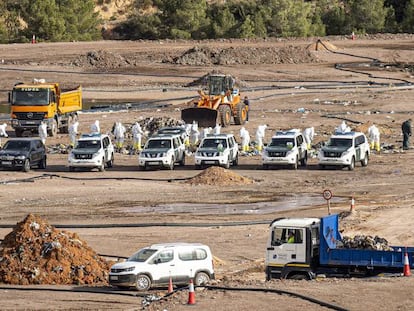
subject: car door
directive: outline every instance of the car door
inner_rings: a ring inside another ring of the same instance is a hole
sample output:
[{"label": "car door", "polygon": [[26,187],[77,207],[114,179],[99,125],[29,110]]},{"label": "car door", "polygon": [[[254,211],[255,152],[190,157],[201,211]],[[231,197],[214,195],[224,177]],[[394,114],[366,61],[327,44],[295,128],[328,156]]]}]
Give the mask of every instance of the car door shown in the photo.
[{"label": "car door", "polygon": [[172,144],[174,152],[174,160],[177,161],[181,158],[180,155],[179,142],[177,137],[174,137],[172,140]]},{"label": "car door", "polygon": [[42,144],[40,140],[32,140],[30,146],[30,160],[32,164],[37,163],[39,163],[42,157],[42,153],[41,144]]},{"label": "car door", "polygon": [[109,153],[108,147],[109,143],[109,139],[108,137],[104,137],[102,140],[102,147],[104,151],[104,154],[105,162],[108,162],[110,156]]},{"label": "car door", "polygon": [[354,139],[355,149],[355,161],[360,161],[361,159],[361,148],[363,140],[363,136],[358,136]]},{"label": "car door", "polygon": [[231,138],[227,138],[226,141],[227,146],[224,147],[229,149],[229,156],[231,162],[233,160],[235,156],[234,147],[234,143]]},{"label": "car door", "polygon": [[152,273],[152,277],[154,282],[167,284],[171,275],[172,281],[176,280],[179,274],[177,270],[176,259],[176,253],[174,249],[166,249],[159,252],[152,260],[151,264],[155,265]]}]

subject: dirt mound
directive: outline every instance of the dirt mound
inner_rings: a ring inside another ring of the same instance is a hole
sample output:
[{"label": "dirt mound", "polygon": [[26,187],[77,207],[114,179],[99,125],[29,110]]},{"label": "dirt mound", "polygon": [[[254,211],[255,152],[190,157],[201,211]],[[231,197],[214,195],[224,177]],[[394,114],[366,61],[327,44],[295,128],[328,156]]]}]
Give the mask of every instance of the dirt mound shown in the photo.
[{"label": "dirt mound", "polygon": [[107,276],[111,263],[102,259],[83,241],[74,233],[63,231],[59,231],[45,221],[41,217],[29,214],[25,219],[17,224],[12,232],[7,235],[0,246],[0,282],[11,284],[18,284],[22,285],[33,284],[80,284],[97,285],[107,284]]},{"label": "dirt mound", "polygon": [[259,64],[279,64],[286,63],[290,64],[307,63],[312,63],[318,61],[308,49],[296,46],[288,45],[282,48],[272,47],[262,47],[258,48],[249,46],[234,48],[224,48],[194,47],[188,50],[178,57],[173,58],[172,61],[166,59],[165,62],[171,62],[175,64],[197,66],[220,65],[248,64],[252,65]]},{"label": "dirt mound", "polygon": [[72,63],[72,65],[80,67],[91,67],[101,69],[107,69],[122,68],[126,67],[135,66],[134,60],[125,57],[119,54],[103,50],[97,51],[90,51],[85,54],[87,55],[81,55],[75,59]]},{"label": "dirt mound", "polygon": [[229,170],[219,167],[213,166],[206,169],[203,172],[185,182],[194,185],[224,185],[245,184],[250,184],[254,182],[252,180],[237,174]]},{"label": "dirt mound", "polygon": [[328,51],[326,50],[332,51],[337,50],[337,47],[328,41],[324,41],[318,40],[318,41],[308,46],[307,49],[311,51]]},{"label": "dirt mound", "polygon": [[[225,75],[226,73],[219,70],[212,70],[211,72],[199,78],[194,80],[186,85],[188,87],[195,87],[193,86],[203,87],[207,86],[208,82],[208,77],[211,75],[217,75],[221,74]],[[235,87],[239,87],[246,88],[250,86],[248,83],[242,80],[241,80],[237,77],[233,76],[233,77],[235,80]]]}]

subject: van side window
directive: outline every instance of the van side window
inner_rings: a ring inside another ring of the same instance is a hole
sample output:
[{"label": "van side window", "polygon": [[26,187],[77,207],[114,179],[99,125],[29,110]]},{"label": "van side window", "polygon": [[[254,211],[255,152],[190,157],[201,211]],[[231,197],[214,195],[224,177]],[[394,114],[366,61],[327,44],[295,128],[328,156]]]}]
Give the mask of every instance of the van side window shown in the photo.
[{"label": "van side window", "polygon": [[187,250],[183,250],[179,251],[178,256],[181,260],[185,261],[196,260],[203,260],[207,258],[207,253],[204,249],[196,248],[198,249]]},{"label": "van side window", "polygon": [[161,252],[154,258],[153,262],[156,263],[163,263],[168,262],[173,260],[173,250],[165,250]]}]

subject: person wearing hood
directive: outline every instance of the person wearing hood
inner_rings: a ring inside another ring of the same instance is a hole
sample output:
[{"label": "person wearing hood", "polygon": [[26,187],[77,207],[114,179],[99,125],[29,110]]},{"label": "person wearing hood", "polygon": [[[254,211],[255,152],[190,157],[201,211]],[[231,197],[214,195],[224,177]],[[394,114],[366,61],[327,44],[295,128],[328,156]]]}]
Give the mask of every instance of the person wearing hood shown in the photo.
[{"label": "person wearing hood", "polygon": [[8,135],[6,130],[7,126],[7,123],[4,123],[0,125],[0,147],[2,146],[1,139],[1,137],[6,137],[7,139]]},{"label": "person wearing hood", "polygon": [[248,130],[246,130],[243,126],[240,130],[240,136],[242,144],[242,152],[248,152],[249,150],[250,137],[249,134]]},{"label": "person wearing hood", "polygon": [[368,129],[368,134],[370,141],[370,147],[371,149],[375,149],[378,152],[380,152],[380,132],[378,128],[375,124],[372,124]]},{"label": "person wearing hood", "polygon": [[314,138],[315,133],[314,131],[314,127],[308,127],[310,128],[306,128],[303,133],[304,139],[307,145],[307,149],[309,150],[311,149],[311,145]]},{"label": "person wearing hood", "polygon": [[218,124],[216,124],[213,130],[213,132],[216,136],[217,135],[221,133],[221,126]]},{"label": "person wearing hood", "polygon": [[100,133],[100,127],[99,120],[95,120],[95,121],[91,126],[91,133],[98,134]]},{"label": "person wearing hood", "polygon": [[259,152],[261,152],[263,148],[264,144],[263,145],[263,140],[265,137],[265,131],[267,127],[267,125],[259,125],[256,131],[256,133],[255,135],[257,147],[256,147]]},{"label": "person wearing hood", "polygon": [[120,150],[123,148],[123,144],[124,144],[126,128],[123,126],[121,122],[116,122],[115,125],[113,133],[115,137],[115,145],[118,150]]},{"label": "person wearing hood", "polygon": [[136,151],[141,151],[142,149],[142,137],[144,133],[139,123],[137,122],[136,121],[132,128],[133,144],[133,149]]},{"label": "person wearing hood", "polygon": [[345,121],[341,121],[343,122],[336,128],[336,133],[346,133],[351,132],[351,128],[347,125]]},{"label": "person wearing hood", "polygon": [[198,129],[198,125],[197,122],[193,122],[192,126],[191,124],[190,137],[190,145],[192,146],[196,146],[198,144],[199,140],[200,133]]},{"label": "person wearing hood", "polygon": [[47,126],[46,122],[42,121],[39,126],[38,128],[38,132],[39,136],[42,141],[42,142],[45,146],[47,135]]},{"label": "person wearing hood", "polygon": [[70,146],[73,148],[75,146],[76,142],[76,138],[78,134],[78,129],[79,123],[77,120],[70,125],[68,130],[70,141]]}]

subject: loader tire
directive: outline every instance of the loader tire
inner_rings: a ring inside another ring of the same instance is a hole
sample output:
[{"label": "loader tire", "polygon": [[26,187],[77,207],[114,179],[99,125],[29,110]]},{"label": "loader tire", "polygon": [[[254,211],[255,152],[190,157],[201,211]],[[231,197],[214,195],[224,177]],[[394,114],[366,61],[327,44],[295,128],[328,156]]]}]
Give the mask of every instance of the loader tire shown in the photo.
[{"label": "loader tire", "polygon": [[221,125],[222,127],[226,127],[230,125],[231,119],[231,110],[229,106],[227,105],[221,105],[219,108],[220,119]]},{"label": "loader tire", "polygon": [[247,117],[247,108],[245,104],[241,103],[239,103],[236,107],[236,115],[234,116],[234,120],[236,125],[241,125],[246,123]]}]

